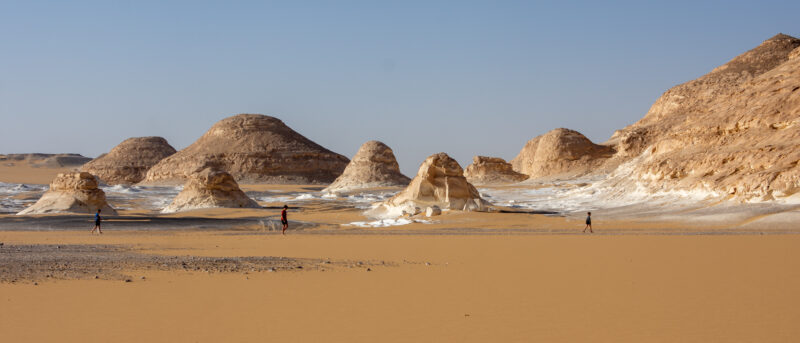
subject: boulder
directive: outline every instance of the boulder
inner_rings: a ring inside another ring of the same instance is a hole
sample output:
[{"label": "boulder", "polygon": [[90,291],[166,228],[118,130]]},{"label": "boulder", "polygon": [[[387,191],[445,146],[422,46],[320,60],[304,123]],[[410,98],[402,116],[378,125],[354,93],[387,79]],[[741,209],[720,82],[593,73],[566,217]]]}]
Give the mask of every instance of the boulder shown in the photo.
[{"label": "boulder", "polygon": [[464,175],[469,182],[473,184],[503,184],[520,182],[529,179],[527,175],[514,171],[512,165],[501,158],[481,156],[475,156],[472,163],[464,170]]},{"label": "boulder", "polygon": [[98,181],[92,174],[85,172],[73,172],[69,173],[60,173],[52,182],[48,191],[44,193],[40,199],[34,204],[18,213],[18,215],[55,213],[84,213],[88,214],[95,213],[97,209],[101,209],[103,214],[108,215],[117,215],[116,211],[106,202],[106,197],[104,191],[98,188]]},{"label": "boulder", "polygon": [[238,184],[230,174],[226,172],[215,170],[211,168],[207,168],[190,175],[183,189],[166,208],[162,210],[162,213],[171,213],[198,209],[211,208],[261,208],[258,204],[247,196],[239,187]]},{"label": "boulder", "polygon": [[426,217],[429,217],[441,215],[442,211],[438,206],[434,205],[435,206],[427,207],[426,210]]},{"label": "boulder", "polygon": [[102,155],[83,165],[81,170],[96,175],[99,179],[108,184],[131,184],[140,182],[144,179],[147,171],[158,162],[177,152],[163,137],[135,137],[127,139],[116,146],[108,153]]},{"label": "boulder", "polygon": [[148,170],[144,182],[150,184],[179,184],[185,182],[187,175],[193,171],[209,168],[227,172],[240,182],[296,184],[329,183],[335,180],[342,173],[349,161],[346,157],[332,152],[291,129],[279,119],[259,114],[239,114],[222,120],[213,125],[203,136],[186,148],[164,159]]},{"label": "boulder", "polygon": [[372,140],[363,144],[347,166],[342,174],[331,184],[323,191],[328,192],[343,192],[366,188],[406,186],[411,180],[400,172],[399,165],[391,148],[381,142]]}]

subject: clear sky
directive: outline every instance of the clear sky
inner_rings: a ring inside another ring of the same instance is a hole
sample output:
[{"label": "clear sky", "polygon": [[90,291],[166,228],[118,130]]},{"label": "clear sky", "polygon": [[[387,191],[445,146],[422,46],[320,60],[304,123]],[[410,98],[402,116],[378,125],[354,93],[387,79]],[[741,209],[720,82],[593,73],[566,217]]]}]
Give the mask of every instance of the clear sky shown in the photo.
[{"label": "clear sky", "polygon": [[0,153],[43,152],[75,152],[94,157],[131,136],[164,136],[177,150],[188,146],[219,119],[242,112],[274,115],[305,136],[334,151],[351,157],[362,143],[373,138],[392,146],[404,172],[413,175],[424,157],[443,150],[466,166],[475,154],[513,158],[527,140],[559,126],[578,130],[597,143],[607,140],[615,130],[639,120],[662,91],[707,72],[780,32],[800,37],[800,1],[627,1],[623,2],[449,1],[57,1],[49,2],[0,0]]}]

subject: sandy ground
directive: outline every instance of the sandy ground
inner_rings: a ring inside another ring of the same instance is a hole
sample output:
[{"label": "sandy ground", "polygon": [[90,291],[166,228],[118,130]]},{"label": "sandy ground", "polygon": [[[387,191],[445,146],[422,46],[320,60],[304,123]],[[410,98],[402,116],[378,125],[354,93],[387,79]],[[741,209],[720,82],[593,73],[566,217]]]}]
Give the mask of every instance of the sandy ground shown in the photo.
[{"label": "sandy ground", "polygon": [[77,171],[80,167],[61,167],[57,168],[41,167],[35,167],[24,161],[16,161],[12,162],[6,162],[0,163],[0,182],[15,183],[42,184],[48,184],[56,177],[58,173]]},{"label": "sandy ground", "polygon": [[392,235],[324,234],[256,235],[221,232],[110,231],[103,236],[90,236],[85,232],[60,231],[56,232],[0,232],[5,248],[18,244],[93,244],[134,246],[141,253],[175,256],[267,256],[371,263],[371,272],[356,264],[351,268],[289,272],[212,273],[192,271],[132,270],[133,282],[114,280],[48,280],[35,285],[31,282],[0,283],[0,331],[8,342],[61,341],[167,342],[266,341],[454,341],[465,342],[506,341],[695,342],[791,342],[800,337],[800,310],[796,291],[800,285],[800,235],[594,235]]},{"label": "sandy ground", "polygon": [[[800,337],[800,297],[800,227],[773,224],[747,227],[685,222],[615,221],[595,216],[595,235],[581,234],[582,218],[515,213],[473,213],[449,212],[426,223],[371,229],[342,225],[365,219],[360,211],[335,201],[309,201],[292,206],[290,234],[282,237],[270,223],[276,219],[279,209],[203,210],[165,216],[142,210],[127,210],[106,222],[103,235],[89,235],[90,219],[77,215],[17,216],[0,214],[0,342],[239,342],[262,341],[297,342],[578,342],[796,342]],[[318,190],[318,186],[243,185],[249,191],[309,192]],[[0,171],[0,181],[14,181]]]}]

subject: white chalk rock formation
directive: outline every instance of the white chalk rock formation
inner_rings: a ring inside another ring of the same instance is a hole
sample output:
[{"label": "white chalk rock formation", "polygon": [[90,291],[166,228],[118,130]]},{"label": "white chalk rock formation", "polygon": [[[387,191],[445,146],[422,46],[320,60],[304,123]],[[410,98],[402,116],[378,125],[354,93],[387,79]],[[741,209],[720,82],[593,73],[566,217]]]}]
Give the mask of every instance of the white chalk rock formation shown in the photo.
[{"label": "white chalk rock formation", "polygon": [[330,185],[323,191],[328,192],[343,192],[366,188],[407,186],[411,180],[400,172],[399,165],[391,148],[379,141],[369,141],[363,144],[347,166],[342,174]]},{"label": "white chalk rock formation", "polygon": [[113,148],[110,152],[92,160],[82,166],[81,171],[91,173],[107,184],[131,184],[140,182],[144,179],[147,171],[161,160],[175,153],[175,149],[163,137],[134,137],[125,140]]},{"label": "white chalk rock formation", "polygon": [[162,210],[162,213],[171,213],[198,209],[211,208],[261,208],[258,204],[247,196],[239,187],[238,184],[229,173],[206,168],[204,170],[191,174],[183,189],[166,208]]},{"label": "white chalk rock formation", "polygon": [[94,213],[98,209],[102,210],[102,214],[107,215],[117,215],[116,211],[106,202],[106,197],[104,191],[98,188],[98,181],[92,174],[85,172],[60,173],[52,182],[48,191],[44,193],[40,199],[34,204],[18,213],[18,215],[55,213]]},{"label": "white chalk rock formation", "polygon": [[474,186],[467,181],[463,174],[463,170],[457,162],[445,153],[440,153],[429,156],[422,164],[416,176],[411,182],[407,188],[384,202],[378,204],[368,212],[368,215],[379,216],[398,216],[404,213],[419,213],[421,208],[436,206],[445,209],[471,211],[484,211],[491,204],[484,200]]},{"label": "white chalk rock formation", "polygon": [[503,184],[520,182],[529,179],[527,175],[514,171],[512,165],[501,158],[495,157],[479,156],[475,156],[472,163],[464,170],[464,175],[469,182],[473,184],[487,185],[492,184]]}]

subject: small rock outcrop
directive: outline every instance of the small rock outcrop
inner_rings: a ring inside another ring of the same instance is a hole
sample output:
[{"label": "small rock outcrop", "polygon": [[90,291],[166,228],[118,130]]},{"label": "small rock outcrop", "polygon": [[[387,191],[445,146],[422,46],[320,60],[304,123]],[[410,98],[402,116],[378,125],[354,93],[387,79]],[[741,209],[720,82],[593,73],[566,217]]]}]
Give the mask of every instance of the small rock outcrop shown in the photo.
[{"label": "small rock outcrop", "polygon": [[473,184],[501,184],[521,182],[529,178],[527,175],[514,171],[512,165],[501,158],[495,157],[479,156],[475,156],[472,163],[464,170],[464,175],[469,182]]},{"label": "small rock outcrop", "polygon": [[34,204],[18,213],[18,215],[55,213],[94,213],[97,209],[101,209],[103,214],[108,215],[117,215],[116,211],[106,202],[106,197],[104,191],[98,188],[98,181],[92,174],[85,172],[74,172],[70,173],[61,173],[53,180],[48,191],[44,193],[40,199]]},{"label": "small rock outcrop", "polygon": [[135,137],[127,139],[116,146],[108,153],[100,156],[82,166],[81,171],[92,173],[104,182],[111,185],[118,184],[131,184],[140,182],[144,179],[147,171],[158,162],[177,152],[163,137]]},{"label": "small rock outcrop", "polygon": [[239,182],[295,184],[320,183],[331,183],[342,173],[349,161],[346,157],[332,152],[291,129],[279,119],[259,114],[239,114],[222,120],[213,125],[205,134],[188,147],[162,160],[149,170],[143,182],[153,184],[161,183],[178,184],[185,182],[187,173],[206,168],[211,168],[229,173]]},{"label": "small rock outcrop", "polygon": [[531,178],[537,178],[562,175],[573,177],[589,173],[613,155],[615,151],[611,147],[595,144],[583,135],[576,131],[562,128],[552,130],[545,134],[536,137],[527,142],[520,152],[511,162],[514,170],[527,175]]},{"label": "small rock outcrop", "polygon": [[463,174],[463,170],[457,162],[445,153],[440,153],[429,156],[422,164],[416,176],[411,182],[407,188],[384,202],[378,204],[368,214],[376,216],[397,216],[407,213],[413,214],[420,213],[422,208],[437,206],[442,209],[473,211],[485,211],[490,204],[482,198],[476,188],[466,180]]},{"label": "small rock outcrop", "polygon": [[166,208],[162,210],[162,213],[170,213],[207,208],[261,208],[258,204],[247,196],[239,187],[238,184],[229,173],[206,168],[206,169],[190,175],[188,180],[183,189]]},{"label": "small rock outcrop", "polygon": [[404,186],[409,185],[410,179],[400,172],[399,165],[391,148],[379,141],[369,141],[363,144],[347,166],[342,174],[331,184],[323,191],[330,192],[341,192],[367,188],[383,187]]}]

